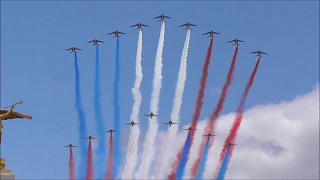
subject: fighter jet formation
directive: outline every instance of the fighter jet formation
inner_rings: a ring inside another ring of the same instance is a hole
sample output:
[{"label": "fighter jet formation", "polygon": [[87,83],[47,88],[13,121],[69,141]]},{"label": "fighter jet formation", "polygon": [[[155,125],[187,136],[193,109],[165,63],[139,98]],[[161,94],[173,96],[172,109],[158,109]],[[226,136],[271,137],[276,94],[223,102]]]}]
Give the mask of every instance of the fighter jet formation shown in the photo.
[{"label": "fighter jet formation", "polygon": [[[213,29],[201,35],[207,35],[207,38],[212,38],[216,37],[213,35],[220,35],[220,33],[215,31]],[[150,27],[147,25],[143,24],[139,21],[138,23],[131,26],[130,25],[131,28],[136,27],[135,30],[143,30],[143,27]],[[186,27],[182,30],[190,30],[192,26],[193,27],[197,27],[197,25],[193,24],[188,21],[188,22],[179,26],[180,27]],[[172,18],[163,14],[153,18],[154,19],[159,19],[158,22],[162,22],[166,19],[172,19]],[[126,34],[115,29],[115,31],[108,34],[118,38],[121,36],[119,35],[124,35]],[[82,51],[82,49],[72,46],[71,48],[64,50],[66,51],[70,51],[70,53],[78,53],[78,51]],[[232,43],[237,46],[241,44],[239,43],[244,43],[245,41],[235,38],[235,39],[228,42],[226,43]],[[93,43],[92,46],[99,46],[99,43],[104,43],[103,41],[96,39],[94,39],[86,43]],[[261,51],[261,50],[257,50],[259,51],[251,52],[251,54],[258,54],[255,56],[262,57],[262,55],[269,55],[266,53]],[[151,118],[159,116],[160,115],[155,114],[151,111],[150,114],[143,115]],[[140,123],[137,123],[132,120],[130,123],[124,124],[133,127]],[[165,124],[170,126],[172,125],[179,124],[175,122],[169,121],[162,124]],[[215,136],[217,136],[213,134],[209,133],[205,135],[202,136],[209,138]],[[109,130],[105,132],[111,133],[111,134],[119,130],[113,130],[112,128]],[[194,130],[198,130],[191,127],[188,128],[183,130],[191,131]],[[89,136],[84,139],[98,139],[91,136]],[[225,145],[223,146],[228,146],[237,145],[230,142],[230,143]],[[71,144],[68,146],[63,146],[66,147],[78,147]],[[13,105],[10,111],[15,107]]]}]

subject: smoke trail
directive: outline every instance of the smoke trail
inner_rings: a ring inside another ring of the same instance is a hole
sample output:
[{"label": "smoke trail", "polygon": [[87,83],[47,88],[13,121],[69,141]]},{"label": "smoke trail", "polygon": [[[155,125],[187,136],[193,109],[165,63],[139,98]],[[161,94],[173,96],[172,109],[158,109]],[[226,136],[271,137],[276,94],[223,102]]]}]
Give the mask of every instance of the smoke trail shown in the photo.
[{"label": "smoke trail", "polygon": [[[219,116],[220,113],[223,108],[225,99],[226,99],[228,90],[232,82],[233,74],[235,68],[237,55],[238,53],[238,45],[235,50],[232,62],[227,76],[226,81],[222,89],[222,91],[218,102],[213,113],[212,114],[208,122],[207,123],[205,130],[205,134],[212,133],[214,133],[214,129],[216,121]],[[196,174],[199,167],[200,161],[200,159],[203,153],[205,144],[205,139],[202,139],[197,157],[192,167],[191,172],[191,177],[195,177]],[[210,149],[214,141],[214,138],[212,138],[212,142],[211,140],[209,144],[209,149]]]},{"label": "smoke trail", "polygon": [[[146,139],[144,143],[143,156],[142,162],[139,168],[138,175],[138,179],[148,179],[149,169],[149,168],[154,156],[154,145],[158,127],[157,117],[154,117],[153,119],[149,121],[149,125],[148,130],[146,135]],[[154,73],[153,87],[153,91],[151,101],[151,105],[150,109],[153,113],[157,114],[158,112],[158,108],[160,92],[162,85],[162,53],[164,44],[165,24],[166,23],[162,22],[162,26],[161,28],[159,41],[156,58]]]},{"label": "smoke trail", "polygon": [[180,163],[177,170],[176,179],[182,179],[183,177],[184,170],[188,159],[187,156],[188,158],[188,154],[190,147],[190,131],[189,131],[185,144],[185,146],[184,146],[182,155]]},{"label": "smoke trail", "polygon": [[96,127],[98,131],[99,140],[99,145],[97,149],[96,148],[96,153],[99,158],[97,160],[96,165],[97,163],[98,175],[99,179],[102,179],[103,175],[101,175],[102,171],[100,170],[105,169],[104,164],[106,158],[106,154],[105,137],[104,130],[105,126],[101,116],[101,110],[100,99],[101,95],[100,90],[100,73],[99,54],[99,49],[97,45],[96,48],[96,55],[95,74],[94,93],[94,108],[95,112],[94,116],[96,123]]},{"label": "smoke trail", "polygon": [[113,138],[112,133],[111,133],[109,141],[109,152],[107,164],[107,172],[106,170],[105,178],[103,179],[108,180],[113,179],[113,174],[114,158],[113,156],[114,150]]},{"label": "smoke trail", "polygon": [[[198,96],[196,102],[196,108],[193,117],[191,127],[195,129],[197,125],[201,112],[203,104],[203,100],[205,93],[206,84],[208,75],[208,70],[210,63],[212,51],[213,43],[213,38],[211,38],[210,43],[208,48],[204,66],[203,65],[202,75],[200,83],[200,88],[198,94]],[[175,177],[175,173],[176,171],[181,158],[183,149],[181,149],[177,155],[175,162],[171,165],[172,169],[170,177]],[[195,132],[195,131],[191,131],[190,144],[191,148],[193,143]]]},{"label": "smoke trail", "polygon": [[[225,141],[225,144],[235,141],[237,134],[238,131],[242,121],[242,116],[245,103],[247,97],[250,89],[253,84],[255,76],[257,72],[260,62],[260,57],[256,63],[256,64],[248,82],[243,93],[241,100],[238,106],[237,113],[232,127],[228,136]],[[221,152],[220,155],[220,159],[215,173],[216,175],[220,168],[220,166],[225,156],[227,149],[227,147],[224,147]],[[229,159],[232,157],[233,149],[232,147],[230,151]]]},{"label": "smoke trail", "polygon": [[82,107],[81,99],[80,84],[80,75],[79,70],[77,57],[77,53],[75,53],[74,61],[75,73],[75,85],[76,101],[75,105],[77,110],[79,123],[79,133],[80,153],[81,157],[80,161],[79,172],[80,173],[79,177],[80,179],[84,179],[85,175],[85,166],[84,161],[87,157],[86,158],[87,148],[85,141],[83,141],[83,137],[87,136],[87,132],[85,119],[85,115],[84,111]]},{"label": "smoke trail", "polygon": [[205,169],[207,156],[208,156],[209,144],[209,139],[211,138],[208,138],[205,145],[204,151],[202,155],[201,160],[200,169],[197,174],[196,179],[203,179],[203,177],[202,176]]},{"label": "smoke trail", "polygon": [[[189,46],[190,38],[190,30],[188,30],[187,33],[185,42],[184,46],[180,63],[180,67],[176,89],[173,108],[171,115],[171,120],[178,123],[179,121],[179,116],[182,103],[183,94],[186,80],[187,62],[187,58]],[[165,168],[168,164],[168,160],[169,156],[168,157],[169,150],[176,136],[178,130],[178,126],[173,126],[169,128],[168,128],[166,141],[163,142],[166,144],[164,144],[161,156],[161,161],[159,166],[156,172],[156,178],[159,179],[163,179]]]},{"label": "smoke trail", "polygon": [[[120,115],[119,96],[119,91],[120,71],[120,60],[119,53],[120,49],[119,44],[120,44],[119,39],[119,37],[117,37],[116,50],[115,67],[115,71],[114,90],[114,102],[113,100],[114,106],[114,123],[115,129],[120,131],[121,133],[120,126]],[[114,137],[115,144],[114,145],[114,166],[113,177],[117,177],[119,168],[121,161],[121,149],[120,145],[121,141],[120,136],[120,132],[118,135]]]},{"label": "smoke trail", "polygon": [[91,139],[89,139],[89,144],[87,154],[87,159],[86,174],[86,178],[84,179],[88,180],[92,180],[94,179],[94,175],[93,170],[94,170],[93,163],[93,159],[92,148]]},{"label": "smoke trail", "polygon": [[219,174],[217,180],[224,180],[225,175],[228,165],[228,160],[229,158],[230,146],[227,150],[226,154],[223,161]]},{"label": "smoke trail", "polygon": [[[132,90],[133,95],[134,99],[134,104],[132,110],[131,118],[129,118],[135,122],[138,122],[138,116],[142,98],[140,90],[140,86],[143,78],[141,62],[142,60],[142,30],[140,30],[139,33],[137,49],[136,62],[136,78],[134,86]],[[128,145],[127,152],[127,160],[126,164],[124,168],[124,174],[122,175],[122,179],[133,179],[133,173],[137,163],[138,149],[138,142],[140,131],[139,126],[136,127],[132,128],[131,128]]]},{"label": "smoke trail", "polygon": [[73,155],[72,148],[70,148],[69,159],[69,180],[76,180],[76,178],[74,166],[74,159]]}]

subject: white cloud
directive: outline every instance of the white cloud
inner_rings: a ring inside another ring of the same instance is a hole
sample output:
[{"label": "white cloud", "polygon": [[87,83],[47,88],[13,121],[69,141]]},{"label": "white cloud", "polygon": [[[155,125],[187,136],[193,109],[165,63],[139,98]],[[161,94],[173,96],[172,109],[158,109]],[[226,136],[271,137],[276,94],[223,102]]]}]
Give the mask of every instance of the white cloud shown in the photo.
[{"label": "white cloud", "polygon": [[[276,104],[260,105],[246,111],[240,128],[236,142],[238,145],[235,149],[225,177],[227,179],[319,179],[319,85],[312,92],[298,97],[290,102],[283,102]],[[230,113],[219,118],[216,128],[217,137],[213,146],[209,153],[209,161],[205,175],[205,179],[209,179],[215,170],[217,165],[219,155],[222,147],[232,125],[235,113]],[[191,151],[191,156],[186,168],[185,178],[189,177],[189,171],[197,153],[205,123],[205,121],[201,121],[198,125],[198,130],[196,134],[194,145]],[[179,132],[175,142],[184,142],[187,134],[184,132]],[[173,158],[179,148],[181,148],[181,143],[177,143],[169,157]],[[163,144],[158,141],[158,146]],[[170,166],[167,170],[170,171]]]}]

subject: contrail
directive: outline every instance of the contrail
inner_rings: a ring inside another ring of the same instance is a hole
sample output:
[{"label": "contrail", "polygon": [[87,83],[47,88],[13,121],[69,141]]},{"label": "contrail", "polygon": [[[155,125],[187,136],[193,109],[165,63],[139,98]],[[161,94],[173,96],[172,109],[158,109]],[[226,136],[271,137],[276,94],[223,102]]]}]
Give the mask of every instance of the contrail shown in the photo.
[{"label": "contrail", "polygon": [[[142,59],[142,30],[140,30],[139,33],[137,49],[136,62],[136,78],[134,86],[132,90],[133,95],[134,99],[134,103],[130,120],[133,120],[134,122],[138,122],[138,116],[141,103],[142,95],[141,97],[140,87],[142,80],[143,76],[141,63]],[[128,145],[127,152],[127,160],[126,164],[124,168],[124,172],[122,176],[122,179],[133,179],[133,173],[137,164],[138,148],[138,142],[140,131],[139,126],[134,126],[136,127],[132,127],[130,132]]]},{"label": "contrail", "polygon": [[[224,106],[224,103],[226,99],[228,92],[228,90],[233,80],[234,69],[235,69],[238,51],[238,46],[237,46],[234,53],[233,57],[227,76],[226,80],[221,92],[219,100],[214,110],[211,115],[209,120],[207,122],[205,129],[205,134],[212,133],[214,133],[216,122]],[[191,176],[193,179],[196,175],[200,164],[201,157],[203,153],[205,145],[206,140],[202,139],[200,146],[198,150],[198,154],[196,160],[195,160],[191,169]],[[209,143],[209,149],[210,149],[214,141],[213,137]]]},{"label": "contrail", "polygon": [[220,169],[220,172],[219,172],[217,180],[224,180],[226,172],[228,166],[228,162],[229,158],[230,147],[228,147],[226,154],[223,161],[222,165]]},{"label": "contrail", "polygon": [[74,158],[72,148],[70,148],[69,159],[69,180],[76,180],[75,170],[74,165]]},{"label": "contrail", "polygon": [[113,134],[111,133],[109,140],[109,153],[107,163],[107,170],[105,175],[104,180],[109,180],[113,179],[113,174],[114,158],[114,149],[113,138]]},{"label": "contrail", "polygon": [[[237,133],[240,127],[242,121],[243,115],[243,111],[246,100],[247,97],[251,87],[253,84],[255,77],[256,73],[257,73],[260,62],[260,57],[259,57],[253,70],[248,82],[242,95],[242,97],[238,106],[237,113],[233,124],[228,136],[225,141],[225,144],[235,141],[236,137],[237,137]],[[225,146],[221,151],[218,166],[214,174],[215,177],[218,173],[220,169],[220,167],[225,156],[227,149],[229,149],[229,148]],[[230,153],[228,157],[229,158],[228,161],[231,159],[234,147],[231,147],[230,149]]]},{"label": "contrail", "polygon": [[[182,103],[182,101],[184,90],[186,80],[187,62],[187,58],[189,46],[190,38],[190,28],[187,32],[183,50],[181,59],[180,63],[180,67],[176,89],[173,108],[171,115],[171,118],[172,122],[176,122],[179,123],[179,116]],[[164,144],[161,156],[161,161],[159,166],[156,171],[156,179],[163,179],[164,177],[164,173],[165,169],[168,164],[168,158],[171,156],[168,156],[169,152],[169,148],[171,147],[173,141],[176,136],[178,129],[179,126],[174,125],[168,128],[166,141],[163,142],[166,144]]]},{"label": "contrail", "polygon": [[94,174],[93,169],[94,171],[93,160],[92,145],[91,139],[89,139],[89,142],[87,154],[87,161],[86,172],[86,176],[85,180],[93,180],[94,178]]},{"label": "contrail", "polygon": [[87,158],[86,154],[87,152],[87,147],[85,142],[82,138],[86,136],[87,135],[87,131],[85,119],[85,113],[82,107],[81,97],[80,86],[80,74],[78,64],[77,53],[75,53],[74,65],[75,67],[75,85],[76,101],[75,105],[77,110],[79,123],[79,136],[80,150],[81,158],[80,162],[79,171],[80,176],[79,177],[80,179],[84,179],[85,177],[85,165],[84,163]]},{"label": "contrail", "polygon": [[95,75],[94,90],[94,116],[96,124],[97,132],[99,136],[98,143],[99,145],[97,149],[96,148],[96,153],[99,158],[98,158],[96,163],[97,165],[97,176],[102,179],[103,175],[101,171],[101,170],[105,169],[104,167],[106,156],[106,150],[105,141],[106,143],[105,136],[105,126],[101,116],[101,107],[100,100],[101,96],[100,87],[100,72],[99,53],[99,49],[97,44],[96,49]]},{"label": "contrail", "polygon": [[[157,133],[158,127],[157,117],[152,118],[149,122],[148,130],[146,135],[146,139],[144,143],[143,156],[142,162],[139,168],[138,175],[138,179],[148,179],[149,170],[152,159],[153,161],[154,155],[154,145]],[[158,112],[158,108],[160,92],[162,85],[162,55],[164,43],[165,25],[164,21],[163,20],[161,28],[159,41],[156,58],[154,73],[153,87],[153,91],[151,101],[151,106],[150,110],[154,113],[157,114]]]},{"label": "contrail", "polygon": [[[120,96],[119,92],[120,72],[120,53],[119,55],[120,47],[119,37],[117,37],[116,48],[115,68],[116,69],[115,71],[114,90],[114,95],[113,99],[114,109],[114,123],[115,129],[121,132],[120,125],[120,107],[119,100]],[[121,142],[120,144],[121,139],[120,137],[121,133],[114,137],[114,163],[113,174],[115,179],[118,175],[118,171],[120,166],[121,160]]]}]

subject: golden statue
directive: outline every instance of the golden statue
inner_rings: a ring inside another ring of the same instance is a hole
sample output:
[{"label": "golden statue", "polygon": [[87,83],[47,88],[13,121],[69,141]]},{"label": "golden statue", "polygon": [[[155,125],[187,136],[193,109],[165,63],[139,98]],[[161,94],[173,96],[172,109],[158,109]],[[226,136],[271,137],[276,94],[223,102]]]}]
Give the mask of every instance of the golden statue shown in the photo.
[{"label": "golden statue", "polygon": [[6,163],[5,159],[1,158],[0,163],[0,169],[3,170],[4,170],[4,169],[6,165]]},{"label": "golden statue", "polygon": [[[14,112],[13,110],[17,104],[21,104],[23,103],[22,100],[21,101],[5,108],[4,109],[0,109],[0,127],[1,125],[0,134],[0,143],[1,145],[2,137],[2,131],[3,125],[2,121],[6,120],[10,120],[18,118],[24,118],[30,120],[32,119],[32,116],[21,114],[22,113]],[[8,108],[11,107],[10,110],[4,110]]]}]

